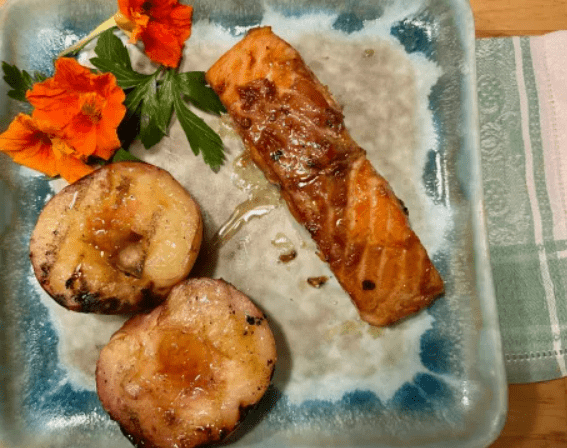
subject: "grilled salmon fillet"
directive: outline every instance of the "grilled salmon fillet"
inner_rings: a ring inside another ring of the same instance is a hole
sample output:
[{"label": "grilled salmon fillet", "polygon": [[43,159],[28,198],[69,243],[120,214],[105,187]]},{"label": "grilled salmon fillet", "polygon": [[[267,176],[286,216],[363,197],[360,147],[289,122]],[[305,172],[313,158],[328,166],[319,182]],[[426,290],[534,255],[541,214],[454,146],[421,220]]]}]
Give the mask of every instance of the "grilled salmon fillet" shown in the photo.
[{"label": "grilled salmon fillet", "polygon": [[216,91],[231,117],[252,158],[270,181],[278,186],[293,216],[306,227],[317,244],[321,258],[329,264],[338,281],[354,302],[362,319],[373,325],[380,326],[391,324],[425,307],[444,291],[443,281],[417,236],[410,227],[406,209],[384,178],[377,173],[366,157],[366,153],[351,137],[345,126],[341,109],[325,86],[321,84],[293,47],[273,33],[270,27],[254,28],[213,65],[206,74],[207,83]]}]

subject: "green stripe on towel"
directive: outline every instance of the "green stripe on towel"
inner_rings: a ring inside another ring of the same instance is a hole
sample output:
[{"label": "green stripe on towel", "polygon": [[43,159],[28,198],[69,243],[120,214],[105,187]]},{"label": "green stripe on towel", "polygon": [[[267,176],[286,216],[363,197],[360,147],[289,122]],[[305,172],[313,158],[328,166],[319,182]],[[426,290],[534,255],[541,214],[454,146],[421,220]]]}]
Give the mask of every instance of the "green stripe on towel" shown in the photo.
[{"label": "green stripe on towel", "polygon": [[[567,322],[566,289],[564,279],[567,273],[567,260],[558,254],[565,249],[566,241],[555,241],[553,216],[545,174],[545,160],[540,121],[538,92],[529,38],[478,39],[476,51],[483,183],[489,243],[508,378],[510,382],[529,382],[557,378],[565,375],[564,343],[559,343],[559,333]],[[560,335],[565,340],[565,331]]]}]

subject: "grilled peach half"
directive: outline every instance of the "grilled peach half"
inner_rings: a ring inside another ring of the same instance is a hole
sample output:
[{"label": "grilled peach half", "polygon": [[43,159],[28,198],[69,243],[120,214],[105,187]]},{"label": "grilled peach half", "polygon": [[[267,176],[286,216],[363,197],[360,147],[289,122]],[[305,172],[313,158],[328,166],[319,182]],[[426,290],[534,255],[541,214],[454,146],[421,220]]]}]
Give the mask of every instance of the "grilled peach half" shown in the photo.
[{"label": "grilled peach half", "polygon": [[163,301],[174,285],[187,277],[197,257],[202,239],[202,219],[199,207],[188,192],[166,171],[152,165],[136,162],[121,162],[107,165],[63,189],[48,202],[40,214],[31,238],[30,255],[35,274],[43,288],[59,303],[70,310],[106,314],[130,313],[150,309]]},{"label": "grilled peach half", "polygon": [[274,338],[264,314],[241,292],[225,281],[201,278],[188,280],[176,286],[165,301],[148,314],[137,315],[128,320],[101,351],[96,370],[97,391],[102,404],[112,418],[118,422],[123,432],[136,446],[158,448],[193,447],[220,441],[233,431],[249,409],[259,402],[270,384],[276,360],[276,348]]}]

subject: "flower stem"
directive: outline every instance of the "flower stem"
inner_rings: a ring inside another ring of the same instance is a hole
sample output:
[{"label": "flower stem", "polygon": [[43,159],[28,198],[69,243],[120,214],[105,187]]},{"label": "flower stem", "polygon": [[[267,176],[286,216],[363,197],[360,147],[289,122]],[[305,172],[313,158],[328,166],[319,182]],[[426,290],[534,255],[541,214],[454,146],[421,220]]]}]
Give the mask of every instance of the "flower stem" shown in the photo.
[{"label": "flower stem", "polygon": [[57,57],[74,56],[78,54],[85,46],[105,31],[112,28],[117,27],[114,15],[103,22],[97,27],[87,36],[66,49],[59,53]]}]

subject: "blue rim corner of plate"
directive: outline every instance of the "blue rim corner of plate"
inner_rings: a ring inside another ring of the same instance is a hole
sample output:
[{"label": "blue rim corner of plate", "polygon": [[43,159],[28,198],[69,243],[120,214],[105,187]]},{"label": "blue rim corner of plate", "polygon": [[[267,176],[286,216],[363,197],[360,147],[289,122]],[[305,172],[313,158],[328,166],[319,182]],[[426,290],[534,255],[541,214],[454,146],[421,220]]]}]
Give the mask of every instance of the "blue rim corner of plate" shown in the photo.
[{"label": "blue rim corner of plate", "polygon": [[461,0],[459,6],[462,14],[465,18],[466,25],[460,29],[463,41],[470,43],[465,46],[465,58],[469,63],[470,67],[466,74],[468,88],[463,90],[465,97],[462,101],[472,105],[467,114],[470,132],[466,141],[467,152],[470,158],[470,176],[475,180],[467,185],[473,184],[477,187],[470,192],[473,210],[477,217],[473,222],[474,226],[475,263],[480,293],[487,299],[482,301],[484,319],[481,334],[481,346],[491,345],[494,352],[498,358],[490,375],[494,376],[497,386],[497,392],[493,399],[494,406],[491,427],[491,433],[487,435],[486,444],[490,444],[498,438],[505,425],[508,413],[508,385],[506,377],[497,306],[490,262],[487,227],[484,206],[482,183],[482,169],[480,155],[479,117],[476,81],[475,36],[475,26],[473,13],[469,0]]}]

